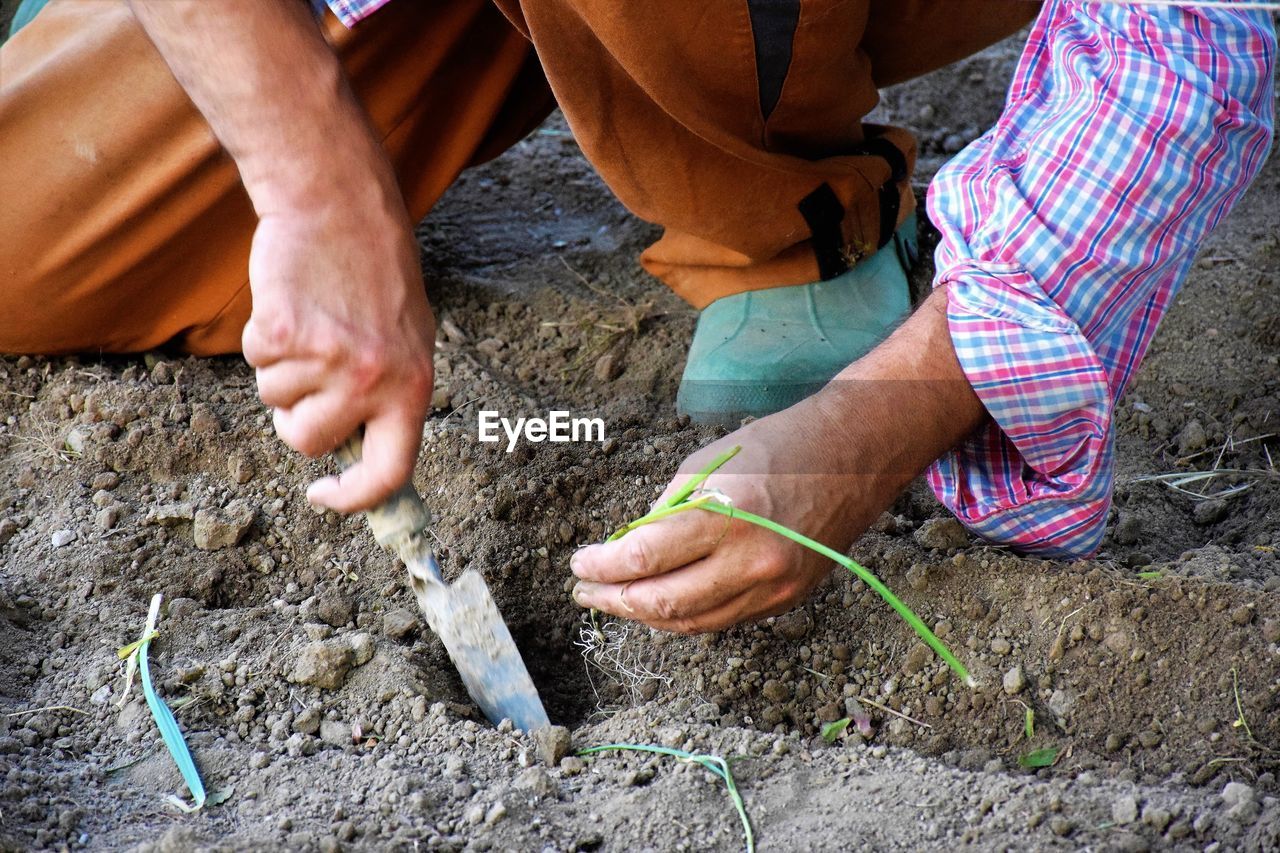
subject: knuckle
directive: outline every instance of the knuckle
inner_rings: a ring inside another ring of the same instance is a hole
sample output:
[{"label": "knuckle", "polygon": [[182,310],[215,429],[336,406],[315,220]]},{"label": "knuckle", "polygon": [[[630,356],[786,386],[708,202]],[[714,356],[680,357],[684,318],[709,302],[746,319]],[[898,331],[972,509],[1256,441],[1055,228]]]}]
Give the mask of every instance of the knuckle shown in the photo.
[{"label": "knuckle", "polygon": [[636,575],[647,576],[655,570],[655,559],[652,549],[645,536],[633,536],[623,539],[623,548],[621,556],[621,561],[625,569]]},{"label": "knuckle", "polygon": [[653,598],[651,609],[660,620],[674,624],[690,621],[683,618],[682,609],[673,598],[665,594],[659,594]]}]

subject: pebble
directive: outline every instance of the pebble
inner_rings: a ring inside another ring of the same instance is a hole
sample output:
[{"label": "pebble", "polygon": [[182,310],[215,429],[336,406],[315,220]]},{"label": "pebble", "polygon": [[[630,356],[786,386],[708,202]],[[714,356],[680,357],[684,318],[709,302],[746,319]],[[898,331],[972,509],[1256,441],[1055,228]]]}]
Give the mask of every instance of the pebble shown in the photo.
[{"label": "pebble", "polygon": [[518,774],[513,783],[513,787],[519,790],[527,792],[534,797],[540,799],[553,797],[557,790],[556,784],[543,768],[531,767]]},{"label": "pebble", "polygon": [[195,509],[193,504],[189,502],[177,502],[158,506],[149,510],[144,520],[145,524],[149,525],[172,526],[182,522],[191,521],[195,515]]},{"label": "pebble", "polygon": [[488,826],[492,826],[505,818],[508,813],[506,806],[500,799],[492,805],[486,813],[484,822]]},{"label": "pebble", "polygon": [[1193,510],[1193,519],[1195,523],[1204,526],[1216,523],[1223,520],[1229,514],[1229,506],[1226,500],[1214,499],[1216,500],[1203,500],[1196,503]]},{"label": "pebble", "polygon": [[992,640],[990,644],[991,651],[998,655],[1004,656],[1009,654],[1012,649],[1011,645],[1008,640],[998,637]]},{"label": "pebble", "polygon": [[586,770],[586,764],[585,760],[577,756],[565,756],[560,763],[560,769],[563,775],[570,777],[579,775]]},{"label": "pebble", "polygon": [[122,517],[123,511],[123,505],[116,504],[102,509],[95,515],[95,526],[102,531],[108,531],[116,527]]},{"label": "pebble", "polygon": [[356,666],[361,666],[371,660],[375,651],[375,645],[372,636],[364,631],[350,635],[348,639],[349,644],[354,656],[354,662]]},{"label": "pebble", "polygon": [[1144,824],[1150,826],[1158,832],[1163,833],[1168,826],[1172,818],[1171,813],[1167,810],[1149,803],[1143,808],[1141,818]]},{"label": "pebble", "polygon": [[1060,688],[1053,691],[1048,701],[1049,709],[1060,719],[1066,718],[1074,708],[1077,702],[1077,697],[1073,692]]},{"label": "pebble", "polygon": [[1233,622],[1238,625],[1243,626],[1247,625],[1254,619],[1254,608],[1248,605],[1241,605],[1232,610],[1231,617]]},{"label": "pebble", "polygon": [[1227,810],[1227,818],[1235,822],[1245,824],[1253,822],[1257,817],[1260,809],[1256,800],[1256,793],[1253,787],[1244,782],[1228,782],[1221,792],[1221,798]]},{"label": "pebble", "polygon": [[1020,664],[1015,666],[1006,672],[1003,678],[1003,688],[1007,695],[1017,695],[1025,688],[1026,684],[1025,674],[1022,665]]},{"label": "pebble", "polygon": [[911,648],[906,655],[903,667],[904,674],[913,675],[926,667],[933,658],[934,654],[931,648],[922,642],[917,642]]},{"label": "pebble", "polygon": [[256,472],[252,463],[245,454],[236,451],[228,459],[228,473],[234,482],[242,485],[248,483],[254,476]]},{"label": "pebble", "polygon": [[18,532],[19,528],[18,524],[13,519],[5,518],[0,521],[0,545],[4,545]]},{"label": "pebble", "polygon": [[805,610],[797,610],[777,617],[773,620],[772,627],[773,631],[781,637],[792,642],[797,642],[808,636],[813,626],[813,620]]},{"label": "pebble", "polygon": [[408,640],[419,628],[418,616],[413,612],[404,608],[396,608],[384,614],[382,622],[383,633],[393,640],[402,641]]},{"label": "pebble", "polygon": [[323,621],[332,627],[339,628],[344,627],[354,619],[355,609],[351,600],[345,596],[332,592],[321,595],[315,604],[315,613]]},{"label": "pebble", "polygon": [[53,532],[51,539],[51,545],[55,548],[61,548],[66,546],[77,539],[77,535],[73,530],[65,529]]},{"label": "pebble", "polygon": [[192,433],[211,434],[221,432],[221,423],[208,406],[203,404],[196,404],[193,408],[189,423]]},{"label": "pebble", "polygon": [[602,382],[610,382],[619,377],[625,368],[625,352],[615,347],[602,355],[596,360],[593,371],[595,378]]},{"label": "pebble", "polygon": [[953,518],[933,518],[923,522],[914,534],[915,541],[923,548],[946,550],[965,548],[969,543],[969,535],[961,523]]},{"label": "pebble", "polygon": [[120,475],[113,471],[105,471],[97,474],[93,479],[91,485],[95,491],[109,491],[115,489],[120,484]]},{"label": "pebble", "polygon": [[1208,438],[1205,428],[1199,420],[1193,419],[1186,423],[1176,439],[1180,455],[1184,456],[1202,450],[1207,446]]},{"label": "pebble", "polygon": [[1119,825],[1127,825],[1133,823],[1138,819],[1139,811],[1138,803],[1135,797],[1131,795],[1118,797],[1113,803],[1111,809],[1111,814],[1113,822]]},{"label": "pebble", "polygon": [[1061,837],[1069,836],[1074,830],[1074,824],[1068,819],[1061,817],[1055,817],[1050,820],[1049,826],[1054,835]]},{"label": "pebble", "polygon": [[203,508],[194,514],[193,536],[196,547],[202,550],[216,550],[237,545],[245,535],[254,521],[257,512],[246,501],[237,498],[222,509]]},{"label": "pebble", "polygon": [[[1280,619],[1271,618],[1265,620],[1262,625],[1262,635],[1264,640],[1269,643],[1276,643],[1280,642]],[[0,542],[3,542],[3,535],[0,535]]]},{"label": "pebble", "polygon": [[342,685],[355,663],[355,654],[350,644],[339,641],[312,642],[301,650],[287,679],[295,683],[308,684],[324,689],[336,689]]},{"label": "pebble", "polygon": [[571,739],[569,731],[566,727],[553,725],[544,727],[535,731],[534,736],[539,756],[546,767],[551,768],[556,768],[571,750]]},{"label": "pebble", "polygon": [[249,765],[251,769],[260,770],[266,768],[270,763],[270,754],[264,751],[258,751],[251,754],[249,761]]}]

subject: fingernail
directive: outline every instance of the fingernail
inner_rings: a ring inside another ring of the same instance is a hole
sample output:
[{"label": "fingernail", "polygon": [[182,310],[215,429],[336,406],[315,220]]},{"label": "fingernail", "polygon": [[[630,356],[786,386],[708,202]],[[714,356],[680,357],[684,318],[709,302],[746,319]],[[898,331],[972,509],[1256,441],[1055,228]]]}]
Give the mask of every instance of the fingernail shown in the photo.
[{"label": "fingernail", "polygon": [[590,607],[589,596],[589,590],[585,583],[579,583],[574,586],[572,593],[575,603],[582,607]]},{"label": "fingernail", "polygon": [[578,548],[571,556],[569,562],[570,571],[577,575],[581,575],[580,567],[581,565],[581,553],[588,548],[593,547],[590,545],[585,545]]}]

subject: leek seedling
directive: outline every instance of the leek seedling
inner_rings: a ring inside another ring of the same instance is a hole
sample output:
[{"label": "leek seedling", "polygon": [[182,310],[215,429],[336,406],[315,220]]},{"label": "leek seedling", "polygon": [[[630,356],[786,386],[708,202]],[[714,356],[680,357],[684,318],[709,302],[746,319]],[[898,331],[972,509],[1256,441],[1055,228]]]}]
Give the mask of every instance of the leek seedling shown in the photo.
[{"label": "leek seedling", "polygon": [[945,644],[930,630],[918,616],[872,573],[845,555],[771,520],[734,507],[724,495],[714,491],[705,491],[695,496],[706,479],[741,450],[741,446],[734,446],[720,455],[690,479],[657,508],[646,515],[625,525],[609,537],[607,541],[614,541],[640,527],[688,510],[699,509],[757,525],[799,544],[841,565],[868,585],[906,621],[923,641],[970,687],[976,686],[973,678]]},{"label": "leek seedling", "polygon": [[617,743],[588,748],[578,751],[578,756],[586,756],[607,751],[627,751],[646,752],[673,757],[679,760],[699,764],[720,778],[724,783],[742,824],[747,853],[754,853],[755,849],[754,832],[743,801],[727,761],[723,757],[706,754],[697,754],[677,749],[653,745],[622,744]]}]

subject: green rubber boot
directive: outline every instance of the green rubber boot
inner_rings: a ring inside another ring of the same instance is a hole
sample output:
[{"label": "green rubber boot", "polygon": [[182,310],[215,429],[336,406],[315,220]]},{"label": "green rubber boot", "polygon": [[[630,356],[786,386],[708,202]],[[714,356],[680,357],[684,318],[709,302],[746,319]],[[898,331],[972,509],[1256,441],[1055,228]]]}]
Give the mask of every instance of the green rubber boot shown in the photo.
[{"label": "green rubber boot", "polygon": [[906,273],[917,257],[916,220],[914,214],[897,230],[892,241],[871,257],[834,279],[811,284],[752,291],[719,299],[705,308],[700,315],[677,397],[677,410],[697,423],[736,427],[745,416],[761,417],[781,410],[818,391],[826,382],[881,341],[911,309],[910,288]]},{"label": "green rubber boot", "polygon": [[10,26],[9,36],[16,34],[20,29],[31,21],[36,15],[47,4],[48,0],[22,0],[16,10]]}]

